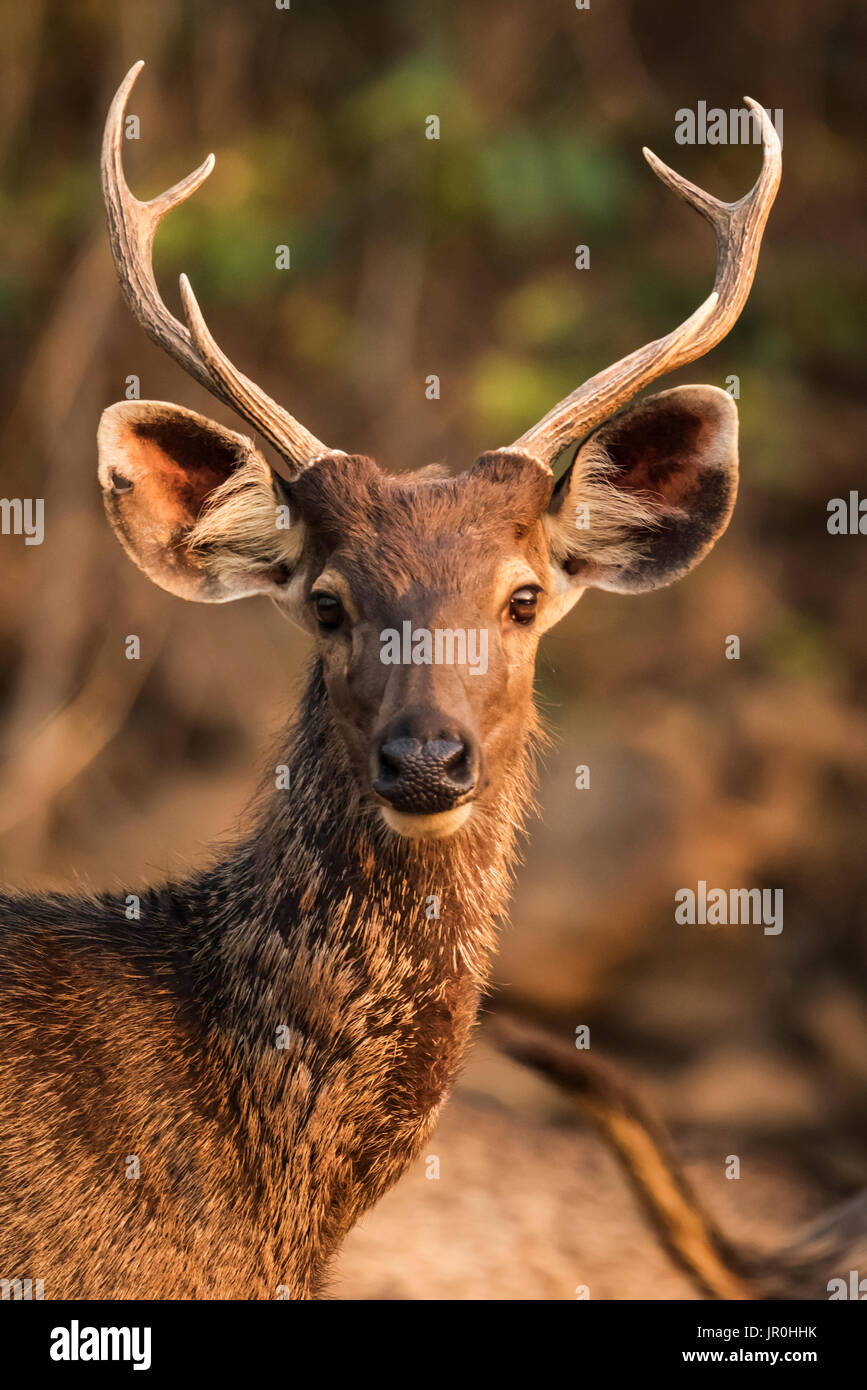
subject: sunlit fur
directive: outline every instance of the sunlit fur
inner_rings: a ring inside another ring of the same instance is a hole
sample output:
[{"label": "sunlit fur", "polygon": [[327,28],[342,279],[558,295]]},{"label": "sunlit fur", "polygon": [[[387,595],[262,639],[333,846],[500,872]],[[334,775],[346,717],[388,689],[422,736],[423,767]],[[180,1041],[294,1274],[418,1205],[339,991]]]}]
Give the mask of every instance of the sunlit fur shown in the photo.
[{"label": "sunlit fur", "polygon": [[[272,480],[249,440],[165,403],[127,402],[106,412],[99,434],[100,474],[108,515],[128,553],[148,575],[173,593],[210,602],[262,591],[314,634],[316,651],[299,713],[274,754],[262,797],[240,842],[205,869],[159,887],[127,886],[99,897],[24,896],[0,898],[0,1274],[44,1280],[46,1298],[310,1298],[325,1290],[330,1261],[353,1222],[393,1184],[427,1141],[465,1052],[490,970],[531,792],[533,752],[539,735],[532,686],[538,638],[589,582],[617,583],[625,552],[623,508],[635,504],[625,583],[662,584],[696,561],[725,525],[733,496],[732,402],[707,387],[641,405],[652,449],[646,458],[625,414],[605,441],[620,469],[606,473],[599,506],[617,482],[617,515],[596,558],[552,538],[552,473],[530,455],[498,450],[456,478],[387,478],[369,458],[327,454],[285,489]],[[472,730],[482,754],[480,777],[459,813],[388,821],[371,779],[378,729],[418,708]],[[488,669],[479,678],[453,666],[383,666],[378,637],[405,617],[420,626],[487,627]],[[344,586],[349,618],[334,632],[317,629],[310,588],[323,573]],[[540,586],[537,621],[527,629],[510,621],[510,588],[533,580]],[[581,495],[582,463],[557,494],[560,504]],[[666,523],[649,529],[640,522],[650,502]],[[276,786],[272,768],[286,764],[288,786]],[[292,514],[288,533],[275,523],[285,504]]]},{"label": "sunlit fur", "polygon": [[[179,882],[141,891],[141,921],[126,919],[125,892],[92,899],[55,896],[0,899],[0,1111],[4,1116],[0,1194],[0,1268],[45,1279],[45,1298],[238,1298],[313,1297],[322,1292],[330,1258],[353,1223],[393,1184],[428,1139],[470,1038],[516,863],[516,836],[528,804],[532,732],[493,800],[457,836],[415,842],[394,834],[364,800],[335,730],[317,661],[293,727],[274,759],[289,764],[292,792],[267,792],[242,843],[210,868]],[[140,1160],[140,1178],[126,1177],[129,1156]]]}]

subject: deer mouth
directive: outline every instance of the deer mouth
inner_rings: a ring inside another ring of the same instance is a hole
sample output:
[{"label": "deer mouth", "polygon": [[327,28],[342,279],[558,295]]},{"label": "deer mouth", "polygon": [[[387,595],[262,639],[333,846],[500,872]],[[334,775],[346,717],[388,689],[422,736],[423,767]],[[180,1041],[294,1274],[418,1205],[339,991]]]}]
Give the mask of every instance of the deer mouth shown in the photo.
[{"label": "deer mouth", "polygon": [[468,821],[480,781],[482,757],[477,738],[469,731],[436,710],[423,708],[405,711],[394,719],[374,737],[371,753],[371,786],[380,806],[380,813],[386,825],[397,834],[408,839],[443,839],[452,835]]},{"label": "deer mouth", "polygon": [[412,839],[444,839],[454,834],[469,820],[473,809],[471,801],[466,801],[451,809],[435,813],[411,813],[397,810],[390,806],[381,806],[380,811],[384,822],[396,833],[405,838]]}]

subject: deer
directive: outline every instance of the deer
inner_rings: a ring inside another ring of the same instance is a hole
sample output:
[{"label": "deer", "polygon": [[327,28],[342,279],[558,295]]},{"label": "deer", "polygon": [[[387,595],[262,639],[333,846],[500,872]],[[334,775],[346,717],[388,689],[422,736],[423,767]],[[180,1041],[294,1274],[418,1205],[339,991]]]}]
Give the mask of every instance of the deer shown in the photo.
[{"label": "deer", "polygon": [[[175,403],[127,399],[104,410],[98,429],[98,475],[108,520],[128,557],[151,581],[181,599],[215,604],[262,594],[309,634],[314,650],[305,691],[280,748],[289,786],[264,785],[242,840],[188,876],[137,889],[138,911],[130,917],[126,894],[5,894],[0,901],[0,1115],[0,1275],[42,1280],[48,1299],[316,1299],[327,1295],[329,1271],[344,1235],[399,1178],[430,1136],[476,1028],[533,788],[540,727],[532,695],[538,641],[590,589],[639,594],[673,582],[698,565],[726,529],[736,500],[738,413],[731,395],[711,385],[685,385],[632,399],[661,376],[701,358],[725,337],[744,309],[781,171],[780,141],[764,109],[748,101],[762,128],[762,167],[752,191],[733,204],[719,201],[643,151],[659,180],[711,224],[718,244],[714,291],[681,325],[583,382],[510,445],[489,451],[455,477],[438,468],[387,476],[371,458],[327,446],[236,367],[213,339],[186,275],[179,277],[183,323],[167,309],[154,278],[151,249],[159,223],[202,185],[215,158],[147,203],[132,196],[122,169],[123,122],[140,61],[122,81],[107,115],[100,163],[111,250],[124,301],[148,336],[275,451],[272,464],[252,439]],[[424,634],[484,633],[486,663],[430,658]],[[383,634],[412,625],[412,659],[383,661]],[[738,1270],[717,1291],[718,1297],[754,1296]],[[554,463],[571,448],[575,458],[556,481]]]}]

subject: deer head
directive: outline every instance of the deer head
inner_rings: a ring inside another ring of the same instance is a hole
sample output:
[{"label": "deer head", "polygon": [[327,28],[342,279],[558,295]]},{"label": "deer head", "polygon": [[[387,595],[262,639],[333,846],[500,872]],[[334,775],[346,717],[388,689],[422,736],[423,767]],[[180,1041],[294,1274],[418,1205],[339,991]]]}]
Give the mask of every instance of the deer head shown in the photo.
[{"label": "deer head", "polygon": [[[276,450],[286,469],[278,476],[251,440],[186,409],[160,402],[123,402],[105,410],[99,428],[99,475],[109,519],[130,558],[158,585],[184,598],[213,603],[265,593],[316,638],[330,707],[363,796],[400,836],[428,839],[452,835],[498,792],[506,766],[520,755],[531,723],[535,652],[542,633],[562,618],[588,587],[636,593],[668,584],[695,566],[727,527],[737,483],[737,412],[731,396],[711,386],[676,387],[622,408],[652,380],[709,352],[733,326],[746,300],[756,267],[761,237],[779,182],[782,155],[774,127],[762,108],[749,101],[762,123],[763,167],[753,190],[738,202],[724,205],[643,151],[660,179],[712,224],[718,243],[718,269],[712,294],[686,322],[580,385],[509,447],[485,454],[459,477],[423,473],[388,478],[371,459],[328,448],[232,365],[210,334],[185,275],[179,280],[186,325],[169,313],[156,287],[151,262],[152,239],[162,218],[197,189],[213,168],[213,157],[171,190],[144,204],[130,195],[120,158],[123,117],[141,62],[128,73],[112,104],[105,129],[102,175],[114,261],[127,302],[145,331],[206,388],[250,423]],[[576,443],[574,460],[555,485],[553,463]]]}]

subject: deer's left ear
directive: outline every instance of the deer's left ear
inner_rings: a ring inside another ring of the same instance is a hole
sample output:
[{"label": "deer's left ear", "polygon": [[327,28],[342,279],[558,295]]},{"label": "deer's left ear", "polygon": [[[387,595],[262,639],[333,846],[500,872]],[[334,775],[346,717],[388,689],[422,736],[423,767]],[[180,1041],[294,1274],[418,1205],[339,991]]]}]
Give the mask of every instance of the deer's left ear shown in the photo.
[{"label": "deer's left ear", "polygon": [[737,411],[731,396],[711,386],[685,386],[654,394],[609,420],[581,446],[572,465],[556,487],[545,520],[553,563],[559,569],[563,588],[595,587],[620,592],[642,592],[665,585],[683,576],[704,557],[729,523],[737,490]]}]

